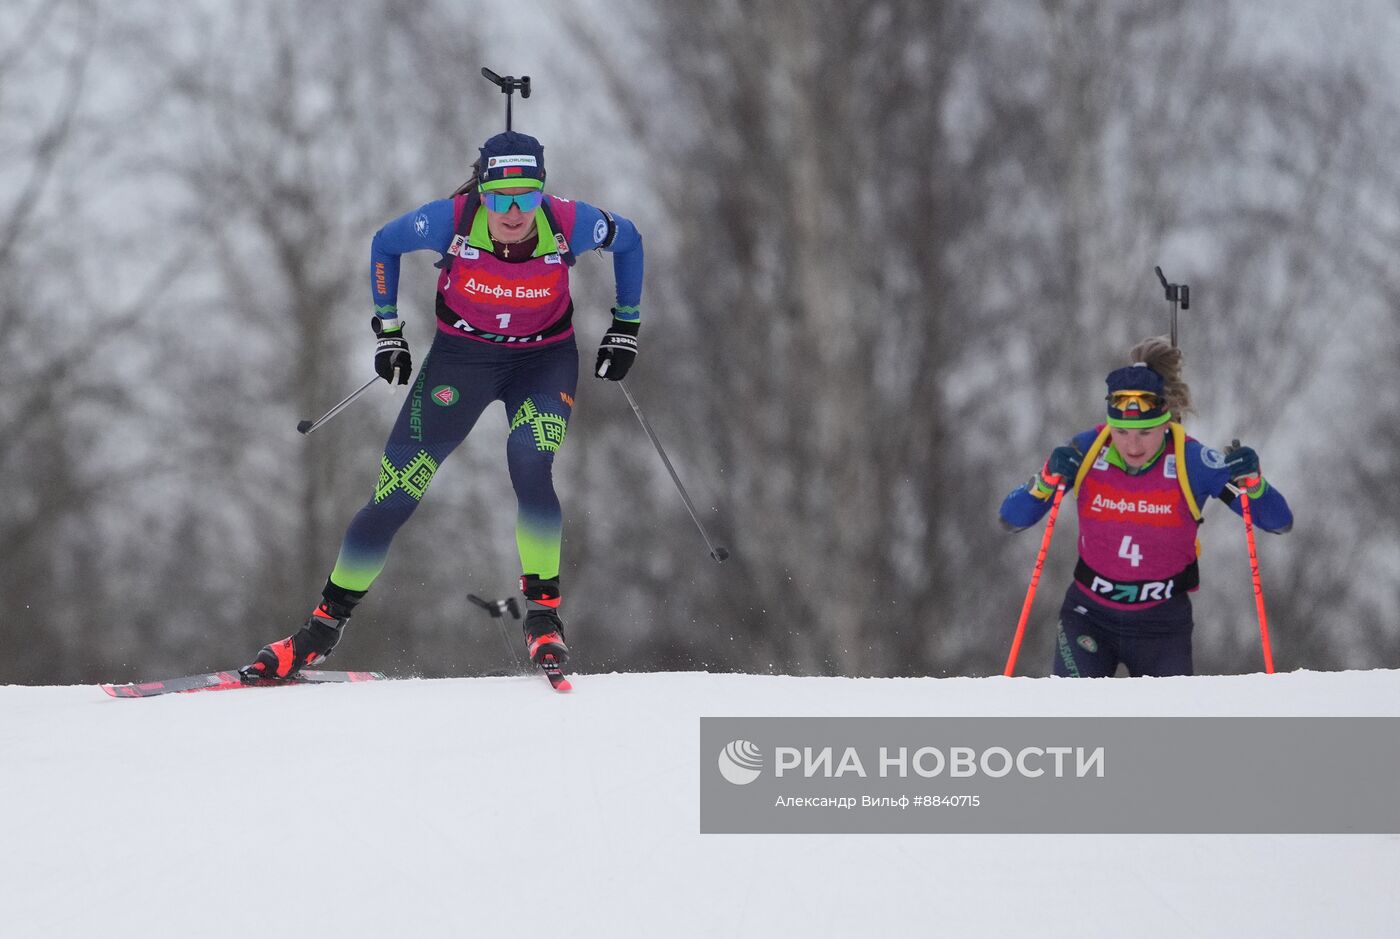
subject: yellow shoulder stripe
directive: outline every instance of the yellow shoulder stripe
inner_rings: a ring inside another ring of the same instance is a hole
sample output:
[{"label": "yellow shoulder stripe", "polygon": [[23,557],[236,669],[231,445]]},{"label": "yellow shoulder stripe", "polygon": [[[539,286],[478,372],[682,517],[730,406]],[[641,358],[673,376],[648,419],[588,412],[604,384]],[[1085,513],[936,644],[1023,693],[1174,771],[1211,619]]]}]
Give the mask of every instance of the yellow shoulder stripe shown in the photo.
[{"label": "yellow shoulder stripe", "polygon": [[1178,480],[1191,515],[1199,523],[1202,519],[1202,513],[1194,497],[1187,473],[1186,442],[1186,435],[1181,423],[1173,421],[1169,425],[1173,440],[1174,450],[1176,457]]},{"label": "yellow shoulder stripe", "polygon": [[1085,454],[1074,482],[1073,491],[1077,499],[1079,489],[1081,484],[1107,442],[1110,435],[1110,427],[1105,425]]}]

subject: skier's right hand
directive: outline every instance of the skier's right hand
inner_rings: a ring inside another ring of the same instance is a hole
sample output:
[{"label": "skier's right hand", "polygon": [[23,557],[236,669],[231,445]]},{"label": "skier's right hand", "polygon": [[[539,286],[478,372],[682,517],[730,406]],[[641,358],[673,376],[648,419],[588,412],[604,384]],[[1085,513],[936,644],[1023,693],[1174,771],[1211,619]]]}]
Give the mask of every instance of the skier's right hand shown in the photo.
[{"label": "skier's right hand", "polygon": [[1044,499],[1063,482],[1068,486],[1076,477],[1082,462],[1082,454],[1072,446],[1064,445],[1054,449],[1046,463],[1035,479],[1032,493]]},{"label": "skier's right hand", "polygon": [[412,368],[412,363],[408,343],[402,334],[402,323],[397,323],[393,329],[385,329],[382,319],[375,315],[372,319],[372,327],[377,338],[375,357],[374,361],[376,373],[388,383],[404,385],[408,384]]}]

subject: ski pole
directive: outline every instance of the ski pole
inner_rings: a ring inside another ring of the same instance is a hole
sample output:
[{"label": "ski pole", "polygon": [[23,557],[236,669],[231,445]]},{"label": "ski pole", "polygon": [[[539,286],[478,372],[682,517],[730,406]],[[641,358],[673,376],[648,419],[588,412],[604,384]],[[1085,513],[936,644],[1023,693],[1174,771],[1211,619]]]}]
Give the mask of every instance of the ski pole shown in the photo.
[{"label": "ski pole", "polygon": [[714,545],[699,519],[691,501],[660,441],[627,388],[624,381],[619,380],[615,383],[623,392],[642,426],[658,453],[669,473],[691,517],[710,551],[710,556],[718,562],[722,562],[730,556],[726,548]]},{"label": "ski pole", "polygon": [[468,593],[467,598],[470,602],[488,612],[493,619],[497,620],[498,630],[507,649],[508,654],[514,662],[518,670],[524,671],[525,667],[522,663],[517,649],[511,642],[506,630],[504,619],[505,613],[509,612],[511,618],[517,621],[521,619],[520,609],[515,598],[511,597],[504,600],[486,600],[474,594]]},{"label": "ski pole", "polygon": [[1269,636],[1252,520],[1249,495],[1247,489],[1258,484],[1258,476],[1242,480],[1241,486],[1237,488],[1246,535],[1252,577],[1255,602],[1259,621],[1262,649],[1266,673],[1271,674],[1275,672]]},{"label": "ski pole", "polygon": [[1023,605],[1008,659],[1003,673],[1006,678],[1012,676],[1027,622],[1031,610],[1058,513],[1066,487],[1063,479],[1057,486],[1052,506],[1048,515],[1045,530],[1036,560],[1030,584]]},{"label": "ski pole", "polygon": [[304,435],[309,434],[336,415],[356,398],[375,383],[380,380],[378,374],[333,407],[316,421],[303,420],[298,423],[297,430]]}]

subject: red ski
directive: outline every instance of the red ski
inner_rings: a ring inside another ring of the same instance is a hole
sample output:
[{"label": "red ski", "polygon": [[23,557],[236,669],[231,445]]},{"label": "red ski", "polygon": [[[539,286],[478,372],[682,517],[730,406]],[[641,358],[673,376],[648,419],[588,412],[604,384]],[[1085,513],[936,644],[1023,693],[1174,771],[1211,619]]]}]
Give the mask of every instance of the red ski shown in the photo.
[{"label": "red ski", "polygon": [[553,654],[546,654],[542,658],[539,666],[548,679],[553,689],[558,692],[568,692],[572,690],[572,685]]},{"label": "red ski", "polygon": [[102,690],[111,696],[121,698],[151,697],[164,694],[237,689],[256,687],[272,687],[303,684],[357,682],[384,680],[385,676],[381,673],[314,670],[303,670],[290,679],[263,679],[243,680],[237,671],[222,671],[149,682],[101,685]]}]

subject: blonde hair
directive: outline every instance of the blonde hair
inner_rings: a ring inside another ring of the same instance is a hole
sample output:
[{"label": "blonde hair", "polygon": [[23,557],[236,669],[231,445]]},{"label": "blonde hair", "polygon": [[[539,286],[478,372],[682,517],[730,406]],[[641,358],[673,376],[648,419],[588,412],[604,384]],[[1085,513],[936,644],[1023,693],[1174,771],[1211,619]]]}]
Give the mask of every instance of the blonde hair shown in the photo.
[{"label": "blonde hair", "polygon": [[1194,413],[1189,385],[1182,379],[1183,355],[1180,349],[1173,346],[1167,336],[1154,336],[1146,339],[1135,345],[1129,353],[1130,363],[1143,363],[1164,378],[1166,406],[1172,413],[1174,421],[1182,422],[1187,414]]}]

